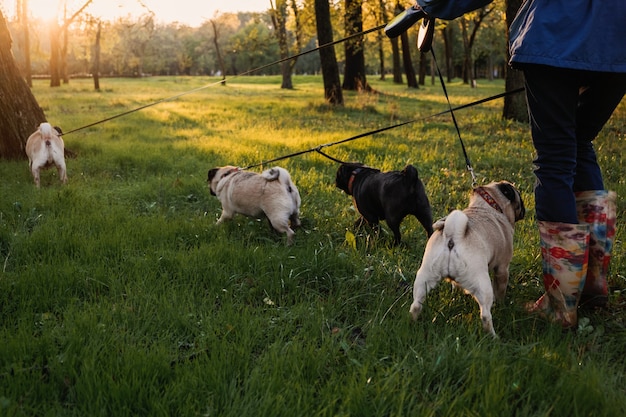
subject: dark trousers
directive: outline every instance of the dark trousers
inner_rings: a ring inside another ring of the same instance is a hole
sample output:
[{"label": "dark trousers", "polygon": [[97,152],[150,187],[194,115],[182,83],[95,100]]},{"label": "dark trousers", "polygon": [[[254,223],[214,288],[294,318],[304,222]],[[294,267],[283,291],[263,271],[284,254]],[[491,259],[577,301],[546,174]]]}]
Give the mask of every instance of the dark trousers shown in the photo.
[{"label": "dark trousers", "polygon": [[536,151],[535,166],[536,183],[535,190],[536,220],[578,224],[574,192],[580,191],[604,189],[603,179],[596,157],[593,141],[620,102],[626,91],[626,74],[574,70],[538,65],[526,64],[521,67],[525,76],[527,102],[530,117],[532,140]]}]

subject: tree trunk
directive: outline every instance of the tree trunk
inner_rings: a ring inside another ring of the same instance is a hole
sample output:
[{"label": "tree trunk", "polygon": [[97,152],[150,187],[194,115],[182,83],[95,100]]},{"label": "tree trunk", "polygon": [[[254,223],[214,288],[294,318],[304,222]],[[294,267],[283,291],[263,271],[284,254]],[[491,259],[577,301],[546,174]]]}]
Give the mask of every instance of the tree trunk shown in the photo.
[{"label": "tree trunk", "polygon": [[99,79],[100,65],[100,56],[101,48],[100,44],[101,32],[101,28],[102,24],[100,20],[98,22],[94,47],[94,59],[92,71],[94,83],[94,89],[99,92],[100,88]]},{"label": "tree trunk", "polygon": [[399,38],[397,37],[391,40],[392,47],[393,71],[393,82],[397,84],[402,84],[403,82],[401,61],[399,43]]},{"label": "tree trunk", "polygon": [[[69,27],[93,0],[86,0],[84,4],[69,18],[67,18],[67,4],[64,4],[64,21],[62,26],[59,26],[58,18],[55,19],[50,28],[51,55],[50,62],[50,73],[51,79],[50,86],[55,87],[60,86],[62,77],[65,84],[69,83],[69,77],[67,65],[68,39],[68,35]],[[63,36],[62,45],[61,44],[61,36]]]},{"label": "tree trunk", "polygon": [[293,89],[293,85],[291,77],[291,64],[286,60],[289,56],[289,50],[287,40],[286,17],[287,19],[287,5],[286,0],[276,0],[276,4],[275,8],[271,0],[272,10],[271,17],[278,40],[281,61],[282,60],[286,61],[281,62],[281,68],[282,80],[281,89]]},{"label": "tree trunk", "polygon": [[[379,30],[377,33],[377,44],[378,48],[379,62],[380,80],[384,82],[386,75],[385,59],[384,42],[384,32]],[[383,0],[379,0],[378,11],[379,15],[378,22],[379,25],[383,24],[387,25],[387,18],[385,5]]]},{"label": "tree trunk", "polygon": [[[301,53],[303,48],[302,46],[303,42],[302,40],[303,34],[303,29],[301,19],[299,13],[298,5],[296,0],[291,0],[291,8],[294,15],[295,27],[295,34],[297,53]],[[297,58],[289,60],[290,74],[293,73],[297,62]]]},{"label": "tree trunk", "polygon": [[21,159],[25,157],[25,144],[28,137],[35,131],[39,124],[46,120],[43,110],[39,106],[31,91],[21,75],[11,51],[12,41],[5,18],[0,9],[0,132],[0,158],[7,159]]},{"label": "tree trunk", "polygon": [[[339,70],[333,45],[328,47],[324,47],[319,50],[323,79],[325,100],[330,104],[337,105],[343,105],[343,98],[339,74]],[[333,37],[330,11],[329,0],[314,0],[315,10],[316,26],[319,45],[322,46],[333,42]]]},{"label": "tree trunk", "polygon": [[[399,37],[391,39],[392,49],[393,78],[393,82],[396,84],[402,84],[403,82],[401,60],[401,56],[399,44]],[[394,9],[394,16],[396,16],[405,9],[397,2]]]},{"label": "tree trunk", "polygon": [[[529,116],[526,103],[525,94],[519,93],[520,94],[509,95],[504,97],[503,118],[523,122],[529,122]],[[522,72],[511,68],[507,66],[505,69],[505,91],[511,91],[524,86],[524,77]],[[523,0],[506,0],[507,39],[509,31],[508,30]],[[507,62],[510,57],[508,49],[507,50]]]},{"label": "tree trunk", "polygon": [[408,36],[407,32],[403,32],[400,36],[402,48],[402,54],[404,70],[407,78],[407,86],[410,88],[419,88],[417,81],[414,67],[412,63],[411,52]]},{"label": "tree trunk", "polygon": [[453,25],[447,24],[442,28],[442,37],[444,41],[444,49],[445,67],[447,82],[451,82],[454,77],[453,58],[453,44],[452,40],[453,36]]},{"label": "tree trunk", "polygon": [[58,87],[61,85],[60,78],[60,53],[59,40],[60,32],[58,24],[56,20],[51,23],[50,28],[50,40],[51,44],[50,61],[50,87]]},{"label": "tree trunk", "polygon": [[467,84],[475,78],[472,71],[473,67],[473,61],[471,55],[471,47],[469,44],[469,38],[467,30],[467,21],[462,18],[459,22],[461,26],[462,37],[463,41],[463,75],[462,73],[463,84]]},{"label": "tree trunk", "polygon": [[[345,61],[343,89],[347,90],[368,91],[371,89],[366,80],[364,51],[364,41],[363,36],[358,36],[344,41],[345,53]],[[362,0],[345,0],[345,19],[344,21],[346,38],[347,37],[363,32],[362,15]]]},{"label": "tree trunk", "polygon": [[225,86],[226,84],[226,69],[225,65],[224,60],[221,54],[218,41],[219,32],[215,20],[209,20],[212,26],[214,37],[213,39],[217,58],[218,62],[222,75],[222,80],[221,84]]},{"label": "tree trunk", "polygon": [[420,53],[420,57],[418,75],[418,84],[421,85],[425,85],[426,72],[428,64],[427,53],[421,52]]},{"label": "tree trunk", "polygon": [[29,87],[32,87],[32,71],[31,67],[30,46],[30,34],[29,30],[28,7],[28,0],[21,0],[21,9],[20,11],[23,35],[23,46],[24,62],[23,75]]},{"label": "tree trunk", "polygon": [[60,71],[63,82],[63,84],[69,84],[69,75],[67,63],[68,45],[68,27],[64,26],[62,30],[63,42],[60,55]]}]

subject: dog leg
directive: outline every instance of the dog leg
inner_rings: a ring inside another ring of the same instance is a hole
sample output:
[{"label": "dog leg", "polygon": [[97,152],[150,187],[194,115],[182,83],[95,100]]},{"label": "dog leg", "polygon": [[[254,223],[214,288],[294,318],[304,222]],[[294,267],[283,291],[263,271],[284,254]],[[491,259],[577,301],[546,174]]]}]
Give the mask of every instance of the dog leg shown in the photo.
[{"label": "dog leg", "polygon": [[494,337],[497,337],[493,325],[491,310],[494,299],[493,287],[492,289],[490,278],[488,273],[483,274],[477,274],[475,275],[478,286],[473,289],[472,295],[479,305],[480,309],[481,319],[483,329]]},{"label": "dog leg", "polygon": [[391,220],[387,220],[387,224],[392,232],[393,232],[394,238],[394,245],[399,245],[401,242],[400,225],[400,221]]},{"label": "dog leg", "polygon": [[216,224],[220,224],[224,222],[225,221],[232,219],[234,215],[234,212],[226,211],[228,210],[223,209],[221,214]]},{"label": "dog leg", "polygon": [[37,167],[33,167],[31,170],[31,172],[33,176],[35,184],[37,188],[40,188],[40,169]]},{"label": "dog leg", "polygon": [[508,265],[505,267],[500,266],[494,268],[494,282],[493,280],[494,288],[494,292],[495,300],[500,303],[503,302],[506,294],[509,278],[509,270]]},{"label": "dog leg", "polygon": [[[413,319],[416,320],[422,309],[424,300],[429,292],[441,281],[441,277],[430,273],[427,269],[422,266],[417,273],[413,288],[413,302],[409,311]],[[427,262],[423,262],[424,265]]]},{"label": "dog leg", "polygon": [[58,163],[57,165],[57,169],[60,180],[63,183],[61,184],[66,184],[67,182],[67,174],[66,167],[64,163]]},{"label": "dog leg", "polygon": [[417,217],[418,220],[423,227],[427,233],[427,236],[430,237],[434,232],[434,230],[432,222],[432,217],[427,217],[423,218]]},{"label": "dog leg", "polygon": [[287,245],[292,245],[294,240],[295,232],[290,228],[288,219],[276,218],[272,219],[268,218],[270,224],[274,230],[280,233],[285,233],[287,236]]}]

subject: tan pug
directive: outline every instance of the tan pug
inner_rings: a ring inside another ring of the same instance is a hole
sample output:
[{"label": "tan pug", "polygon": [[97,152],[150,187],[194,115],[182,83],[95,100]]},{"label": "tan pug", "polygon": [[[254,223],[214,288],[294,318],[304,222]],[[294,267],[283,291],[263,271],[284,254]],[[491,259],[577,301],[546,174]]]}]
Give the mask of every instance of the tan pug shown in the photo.
[{"label": "tan pug", "polygon": [[48,168],[55,164],[57,168],[60,181],[64,184],[67,182],[67,174],[64,156],[64,142],[61,137],[61,129],[57,127],[53,127],[48,123],[41,123],[39,127],[27,140],[25,149],[29,160],[29,167],[34,179],[36,186],[40,188],[40,170]]},{"label": "tan pug", "polygon": [[208,184],[211,194],[217,196],[222,205],[222,212],[217,224],[230,219],[237,213],[252,217],[267,217],[272,228],[279,232],[287,234],[287,244],[292,244],[295,234],[292,228],[300,226],[299,213],[301,202],[300,195],[288,172],[280,167],[274,167],[265,171],[260,174],[243,170],[233,166],[225,166],[208,170]]},{"label": "tan pug", "polygon": [[[491,308],[495,297],[499,301],[504,300],[509,278],[509,265],[512,259],[514,226],[515,222],[524,218],[525,208],[519,192],[510,182],[502,181],[475,188],[472,193],[468,207],[464,211],[456,210],[434,224],[435,231],[427,243],[421,266],[416,275],[413,290],[413,303],[409,309],[414,321],[421,311],[426,294],[443,279],[447,278],[473,296],[480,306],[481,319],[484,330],[496,336],[493,326]],[[489,274],[490,270],[494,276],[493,288]]]}]

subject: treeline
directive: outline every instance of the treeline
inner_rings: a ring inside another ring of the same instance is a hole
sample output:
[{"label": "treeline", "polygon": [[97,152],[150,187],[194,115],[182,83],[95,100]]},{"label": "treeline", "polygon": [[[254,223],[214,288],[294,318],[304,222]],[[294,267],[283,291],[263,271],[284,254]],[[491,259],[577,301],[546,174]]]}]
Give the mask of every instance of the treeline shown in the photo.
[{"label": "treeline", "polygon": [[[151,14],[108,21],[83,13],[79,15],[62,31],[52,31],[46,22],[17,16],[9,16],[9,28],[14,41],[12,47],[16,62],[25,73],[30,70],[33,77],[50,75],[55,40],[60,44],[60,67],[64,79],[74,76],[92,76],[95,70],[101,76],[188,75],[229,75],[246,73],[272,62],[313,49],[318,46],[313,0],[274,2],[283,5],[283,9],[271,9],[264,13],[221,14],[209,19],[199,27],[191,27],[180,24],[159,24]],[[435,37],[435,51],[448,78],[461,77],[466,81],[480,78],[503,77],[506,57],[506,26],[503,14],[504,1],[496,1],[488,10],[468,14],[452,22],[440,22]],[[411,73],[401,53],[410,54],[408,62],[422,75],[434,73],[429,55],[421,56],[415,47],[416,27],[408,32],[409,50],[399,47],[386,37],[381,29],[365,36],[363,45],[367,75],[394,74],[394,80],[398,82],[398,74]],[[399,12],[396,1],[362,0],[361,5],[363,28],[367,29],[384,25]],[[333,36],[336,41],[346,35],[346,1],[330,3]],[[311,53],[299,56],[290,70],[295,74],[312,74],[321,72],[319,53]],[[281,74],[281,66],[273,65],[254,72],[254,74]],[[344,64],[344,48],[335,45],[340,70]]]}]

